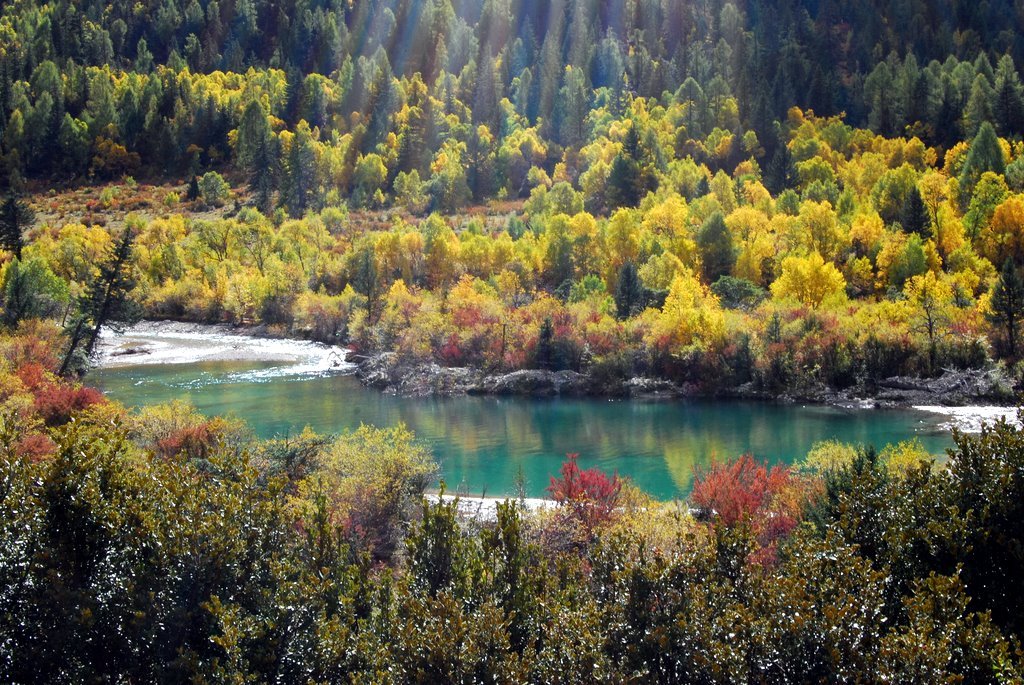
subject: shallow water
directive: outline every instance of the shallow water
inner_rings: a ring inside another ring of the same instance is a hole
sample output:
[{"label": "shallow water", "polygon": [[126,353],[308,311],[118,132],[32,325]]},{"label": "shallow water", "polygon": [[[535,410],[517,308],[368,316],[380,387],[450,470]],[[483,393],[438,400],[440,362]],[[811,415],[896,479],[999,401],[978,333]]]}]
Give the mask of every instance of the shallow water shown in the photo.
[{"label": "shallow water", "polygon": [[684,495],[690,490],[694,467],[747,452],[779,464],[801,459],[815,442],[830,438],[878,447],[916,437],[933,453],[940,454],[953,444],[950,433],[940,427],[948,417],[914,410],[848,410],[830,407],[702,400],[656,402],[591,399],[542,399],[486,397],[398,398],[364,387],[352,376],[327,373],[286,373],[280,362],[209,362],[145,365],[100,369],[89,378],[113,398],[131,407],[183,399],[208,415],[233,414],[247,421],[261,437],[295,433],[307,425],[318,431],[332,433],[358,427],[361,422],[384,427],[403,421],[433,450],[448,486],[469,494],[514,495],[521,481],[527,496],[541,496],[567,453],[576,452],[583,467],[595,466],[631,477],[642,489],[663,500]]}]

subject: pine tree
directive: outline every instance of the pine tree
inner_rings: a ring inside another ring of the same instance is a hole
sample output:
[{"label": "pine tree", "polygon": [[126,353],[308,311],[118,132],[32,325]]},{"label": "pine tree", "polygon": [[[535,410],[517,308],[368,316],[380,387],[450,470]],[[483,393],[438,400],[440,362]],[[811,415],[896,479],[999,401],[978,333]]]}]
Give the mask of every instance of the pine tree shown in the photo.
[{"label": "pine tree", "polygon": [[554,330],[552,321],[550,317],[546,317],[542,323],[539,332],[535,356],[535,362],[537,367],[541,369],[551,369],[554,355]]},{"label": "pine tree", "polygon": [[23,232],[35,221],[35,215],[32,209],[24,202],[17,199],[13,196],[9,196],[0,207],[0,246],[12,253],[16,259],[20,259],[24,241]]},{"label": "pine tree", "polygon": [[639,136],[634,126],[631,125],[624,139],[622,150],[613,160],[609,174],[607,188],[607,203],[610,208],[627,207],[636,207],[643,195],[643,183],[642,172],[637,158],[640,151]]},{"label": "pine tree", "polygon": [[617,314],[620,319],[626,319],[640,311],[644,304],[644,289],[638,275],[637,266],[632,262],[625,262],[619,271],[615,294],[615,299]]},{"label": "pine tree", "polygon": [[1004,263],[999,277],[992,291],[990,320],[994,323],[1002,325],[1005,332],[1008,349],[1008,355],[1011,359],[1016,358],[1016,347],[1018,331],[1021,321],[1024,317],[1024,281],[1021,277],[1012,260],[1008,258]]},{"label": "pine tree", "polygon": [[931,218],[917,187],[913,186],[908,193],[902,208],[900,219],[904,231],[920,235],[923,240],[932,236]]},{"label": "pine tree", "polygon": [[237,145],[237,154],[239,163],[247,172],[249,179],[249,189],[254,194],[256,205],[264,212],[269,211],[274,185],[274,180],[277,157],[274,143],[274,139],[267,114],[258,101],[253,100],[246,108],[238,128]]},{"label": "pine tree", "polygon": [[297,127],[286,162],[286,185],[287,191],[285,201],[290,215],[296,218],[304,215],[310,204],[314,190],[316,153],[313,144],[311,132],[306,122],[301,121]]},{"label": "pine tree", "polygon": [[721,277],[729,275],[735,262],[736,258],[732,237],[724,220],[724,215],[720,212],[714,212],[702,225],[697,236],[697,245],[702,257],[702,271],[705,282],[711,285]]},{"label": "pine tree", "polygon": [[136,286],[132,256],[135,237],[134,232],[129,228],[124,231],[99,269],[99,273],[79,299],[78,312],[71,325],[69,346],[60,369],[60,375],[67,375],[78,355],[79,349],[84,342],[83,352],[86,359],[92,354],[103,326],[112,322],[130,323],[138,319],[139,307],[130,297]]},{"label": "pine tree", "polygon": [[186,199],[189,201],[194,201],[199,198],[200,192],[198,181],[198,176],[193,173],[190,173],[190,179],[186,193]]},{"label": "pine tree", "polygon": [[1002,134],[1009,136],[1018,135],[1024,127],[1024,101],[1021,94],[1019,85],[1007,78],[1002,80],[997,91],[994,109],[994,114]]},{"label": "pine tree", "polygon": [[639,203],[641,191],[641,175],[638,163],[630,156],[620,153],[613,160],[609,174],[607,188],[607,200],[609,208],[634,207]]},{"label": "pine tree", "polygon": [[959,178],[960,186],[960,198],[961,206],[966,208],[973,194],[975,188],[983,173],[989,171],[999,174],[1005,173],[1005,164],[1002,148],[993,126],[986,120],[980,127],[977,134],[972,142],[967,155]]}]

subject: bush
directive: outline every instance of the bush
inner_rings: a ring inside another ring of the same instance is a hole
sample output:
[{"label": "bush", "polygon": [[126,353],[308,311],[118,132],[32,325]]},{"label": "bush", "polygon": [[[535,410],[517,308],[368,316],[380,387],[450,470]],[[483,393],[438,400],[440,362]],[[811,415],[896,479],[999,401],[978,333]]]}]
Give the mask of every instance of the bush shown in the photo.
[{"label": "bush", "polygon": [[615,511],[623,484],[616,473],[611,476],[596,468],[583,470],[578,466],[578,453],[570,453],[562,464],[559,477],[551,477],[550,485],[547,489],[553,499],[581,523],[586,531],[591,532],[599,525],[609,520]]},{"label": "bush", "polygon": [[415,442],[413,434],[403,425],[382,429],[364,425],[355,431],[342,435],[324,452],[319,470],[300,484],[301,508],[308,515],[313,511],[312,504],[320,497],[325,497],[331,508],[330,517],[334,525],[342,527],[354,542],[370,551],[376,559],[386,560],[391,558],[426,488],[436,476],[437,466],[427,448]]},{"label": "bush", "polygon": [[199,187],[200,197],[205,205],[215,207],[222,207],[230,199],[231,193],[230,187],[223,177],[217,172],[211,171],[204,174],[199,181]]}]

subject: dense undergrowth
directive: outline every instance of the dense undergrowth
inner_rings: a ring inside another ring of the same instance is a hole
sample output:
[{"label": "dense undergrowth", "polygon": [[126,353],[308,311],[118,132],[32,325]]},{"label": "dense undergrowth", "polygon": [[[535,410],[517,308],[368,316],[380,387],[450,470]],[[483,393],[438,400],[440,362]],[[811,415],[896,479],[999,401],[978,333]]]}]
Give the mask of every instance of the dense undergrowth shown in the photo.
[{"label": "dense undergrowth", "polygon": [[948,459],[939,464],[913,450],[871,450],[824,443],[795,467],[769,467],[747,457],[698,472],[689,506],[652,502],[615,477],[578,468],[573,454],[550,488],[562,507],[532,515],[513,500],[499,507],[496,521],[460,520],[454,503],[426,503],[422,494],[436,472],[431,457],[406,430],[364,428],[335,438],[306,433],[287,439],[255,441],[243,425],[200,416],[185,406],[152,407],[135,414],[53,376],[56,361],[37,330],[3,338],[4,413],[0,430],[0,678],[8,682],[676,682],[1019,682],[1021,675],[1021,507],[1024,500],[1024,434],[1003,422],[976,436],[959,435]]}]

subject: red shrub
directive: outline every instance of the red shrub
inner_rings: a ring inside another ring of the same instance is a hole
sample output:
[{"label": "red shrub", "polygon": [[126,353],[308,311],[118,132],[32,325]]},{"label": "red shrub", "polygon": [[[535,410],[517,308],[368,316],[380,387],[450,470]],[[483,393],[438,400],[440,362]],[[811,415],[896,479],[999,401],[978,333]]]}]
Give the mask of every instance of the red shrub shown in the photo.
[{"label": "red shrub", "polygon": [[90,406],[104,402],[105,398],[97,389],[81,386],[75,386],[60,382],[45,382],[33,390],[35,397],[34,410],[47,426],[58,426],[67,423],[72,415],[85,409]]},{"label": "red shrub", "polygon": [[698,470],[690,500],[699,508],[714,514],[726,526],[733,526],[742,520],[750,518],[789,482],[789,469],[776,466],[770,470],[763,464],[757,463],[749,453],[730,463],[715,463],[706,471]]},{"label": "red shrub", "polygon": [[27,364],[35,364],[52,371],[56,370],[58,362],[53,340],[58,338],[55,329],[39,321],[30,321],[22,324],[17,335],[10,336],[5,342],[3,353],[13,368],[19,368]]},{"label": "red shrub", "polygon": [[31,461],[39,461],[53,454],[57,448],[53,441],[46,435],[42,433],[30,433],[19,440],[16,446],[16,453],[25,456]]},{"label": "red shrub", "polygon": [[741,523],[749,524],[758,544],[750,560],[755,563],[769,563],[774,560],[777,544],[794,530],[799,520],[799,498],[781,496],[799,488],[800,484],[793,476],[788,467],[778,466],[769,468],[766,464],[757,462],[749,453],[732,462],[714,464],[707,470],[697,470],[691,497],[692,504],[712,517],[713,524],[731,528]]},{"label": "red shrub", "polygon": [[29,362],[20,366],[16,369],[15,373],[29,391],[34,392],[43,385],[52,383],[47,378],[46,370],[38,363]]},{"label": "red shrub", "polygon": [[597,468],[582,470],[577,464],[578,453],[570,453],[562,464],[559,478],[551,477],[550,485],[547,489],[554,500],[570,510],[587,529],[591,529],[598,524],[608,520],[616,508],[622,484],[616,472],[611,477]]},{"label": "red shrub", "polygon": [[156,453],[161,456],[166,457],[181,455],[191,459],[205,459],[218,440],[219,432],[209,420],[196,425],[184,427],[157,441],[155,448]]}]

